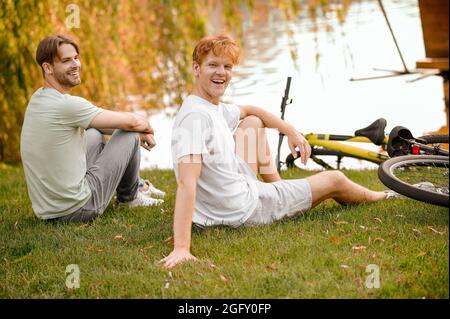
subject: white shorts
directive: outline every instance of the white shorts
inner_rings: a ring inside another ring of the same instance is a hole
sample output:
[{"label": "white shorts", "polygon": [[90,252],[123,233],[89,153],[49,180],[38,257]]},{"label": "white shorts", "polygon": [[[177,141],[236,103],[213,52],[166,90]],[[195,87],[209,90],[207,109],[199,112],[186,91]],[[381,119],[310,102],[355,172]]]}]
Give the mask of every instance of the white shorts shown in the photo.
[{"label": "white shorts", "polygon": [[305,212],[311,208],[312,202],[312,197],[311,188],[308,182],[304,179],[292,179],[290,180],[283,180],[271,183],[265,183],[258,180],[255,181],[259,194],[257,207],[243,225],[244,226],[254,226],[264,224],[269,224],[277,220],[288,217],[292,217]]},{"label": "white shorts", "polygon": [[243,226],[253,226],[265,224],[269,224],[277,220],[288,217],[292,217],[305,212],[311,209],[312,201],[312,194],[310,184],[304,179],[295,179],[283,180],[271,183],[267,183],[259,181],[248,164],[237,156],[239,163],[239,171],[246,176],[250,183],[254,183],[258,191],[258,202],[255,209],[243,224]]},{"label": "white shorts", "polygon": [[[267,183],[259,181],[247,163],[237,156],[239,167],[239,172],[247,178],[248,183],[255,185],[258,192],[258,196],[256,208],[242,224],[235,226],[253,226],[265,224],[269,224],[277,220],[288,217],[292,217],[305,212],[311,208],[312,202],[312,197],[311,188],[308,182],[304,179],[295,179],[283,180],[271,183]],[[198,228],[203,228],[206,226],[194,223]]]}]

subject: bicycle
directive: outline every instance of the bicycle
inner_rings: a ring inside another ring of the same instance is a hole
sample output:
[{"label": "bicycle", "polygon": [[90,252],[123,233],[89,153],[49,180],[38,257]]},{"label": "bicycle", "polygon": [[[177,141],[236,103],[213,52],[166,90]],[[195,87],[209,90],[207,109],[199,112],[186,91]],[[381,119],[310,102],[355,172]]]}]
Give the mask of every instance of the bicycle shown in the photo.
[{"label": "bicycle", "polygon": [[[444,206],[449,206],[449,185],[448,181],[449,169],[449,152],[437,144],[449,144],[449,135],[431,135],[414,138],[411,132],[403,126],[395,126],[387,137],[385,134],[386,120],[381,118],[364,128],[356,130],[354,136],[310,133],[304,136],[312,146],[311,159],[318,164],[327,169],[332,169],[331,165],[316,157],[322,155],[337,156],[337,168],[340,169],[340,163],[343,157],[352,157],[379,164],[378,175],[383,184],[402,195],[429,203]],[[284,135],[280,132],[276,164],[279,172],[283,163],[289,168],[293,167],[295,160],[301,156],[297,151],[297,158],[290,154],[286,157],[285,162],[280,161],[280,150]],[[346,145],[340,142],[357,142],[372,143],[381,147],[379,153],[357,147]],[[281,118],[284,119],[285,109],[287,105],[292,103],[292,99],[288,99],[291,79],[288,77],[284,95],[281,104]]]},{"label": "bicycle", "polygon": [[441,144],[449,144],[449,135],[431,135],[418,138],[414,138],[409,130],[400,126],[394,128],[389,137],[388,148],[388,153],[392,157],[381,164],[378,169],[378,174],[379,178],[384,185],[400,194],[417,200],[436,205],[449,207],[449,152],[441,147]]},{"label": "bicycle", "polygon": [[[385,134],[386,120],[381,117],[368,126],[361,129],[356,130],[353,136],[349,135],[323,134],[312,133],[304,135],[311,147],[311,159],[316,163],[326,169],[335,169],[335,168],[318,156],[331,156],[336,157],[336,170],[340,168],[343,157],[349,157],[368,161],[374,163],[379,164],[388,159],[389,157],[386,150],[388,138]],[[283,164],[286,164],[287,168],[293,168],[295,160],[300,157],[298,153],[296,158],[290,153],[286,158],[284,162],[280,160],[280,150],[284,136],[282,133],[279,133],[279,139],[276,163],[279,172]],[[284,95],[281,104],[281,119],[284,119],[286,106],[292,103],[292,99],[289,98],[289,93],[291,81],[291,77],[288,76]],[[374,151],[363,148],[345,144],[347,142],[353,142],[374,144],[380,146],[380,151]]]}]

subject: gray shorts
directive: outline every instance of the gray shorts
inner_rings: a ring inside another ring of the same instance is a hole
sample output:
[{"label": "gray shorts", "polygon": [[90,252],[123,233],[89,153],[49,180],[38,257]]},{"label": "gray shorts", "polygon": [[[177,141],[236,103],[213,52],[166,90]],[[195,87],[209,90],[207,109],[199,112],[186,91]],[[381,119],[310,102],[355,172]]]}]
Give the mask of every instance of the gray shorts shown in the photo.
[{"label": "gray shorts", "polygon": [[292,217],[305,212],[311,208],[312,202],[312,195],[309,183],[304,179],[292,179],[290,180],[283,180],[271,183],[266,183],[259,181],[255,181],[259,194],[258,203],[256,208],[244,224],[244,226],[252,226],[264,224],[269,224],[275,221],[283,218]]},{"label": "gray shorts", "polygon": [[297,179],[283,180],[271,183],[260,182],[257,178],[247,163],[238,157],[240,172],[246,176],[249,181],[255,184],[258,191],[258,202],[256,207],[248,219],[244,222],[243,226],[254,226],[264,224],[269,224],[277,220],[288,217],[292,217],[307,211],[311,208],[312,202],[312,197],[311,188],[308,182],[304,179]]}]

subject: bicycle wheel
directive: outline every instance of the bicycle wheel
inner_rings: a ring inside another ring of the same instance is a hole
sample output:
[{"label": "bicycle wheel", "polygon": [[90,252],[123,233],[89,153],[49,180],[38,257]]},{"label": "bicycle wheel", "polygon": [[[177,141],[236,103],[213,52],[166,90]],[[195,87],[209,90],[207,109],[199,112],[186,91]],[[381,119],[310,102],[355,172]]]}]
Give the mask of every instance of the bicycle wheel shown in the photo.
[{"label": "bicycle wheel", "polygon": [[449,135],[425,135],[427,136],[422,136],[417,139],[423,139],[426,143],[427,144],[439,144],[437,143],[448,144],[449,142]]},{"label": "bicycle wheel", "polygon": [[380,164],[378,171],[378,175],[383,184],[395,191],[405,196],[425,202],[441,206],[449,207],[449,158],[445,156],[425,155],[408,155],[392,158]]}]

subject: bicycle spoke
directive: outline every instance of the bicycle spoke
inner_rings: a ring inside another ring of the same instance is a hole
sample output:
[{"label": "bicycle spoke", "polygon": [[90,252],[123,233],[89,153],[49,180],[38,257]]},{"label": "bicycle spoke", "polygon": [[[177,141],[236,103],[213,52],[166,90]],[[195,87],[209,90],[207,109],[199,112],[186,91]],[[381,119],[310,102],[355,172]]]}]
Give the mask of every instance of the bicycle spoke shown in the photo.
[{"label": "bicycle spoke", "polygon": [[425,155],[409,155],[392,158],[382,163],[379,168],[378,173],[380,179],[386,186],[399,193],[405,196],[429,203],[441,206],[449,207],[449,159],[447,156]]},{"label": "bicycle spoke", "polygon": [[[396,166],[392,168],[392,174],[404,182],[411,185],[419,184],[419,187],[427,191],[448,194],[449,192],[449,169],[448,164],[444,163],[439,165],[435,163],[413,163],[400,166]],[[432,186],[428,185],[425,183],[431,183]]]}]

